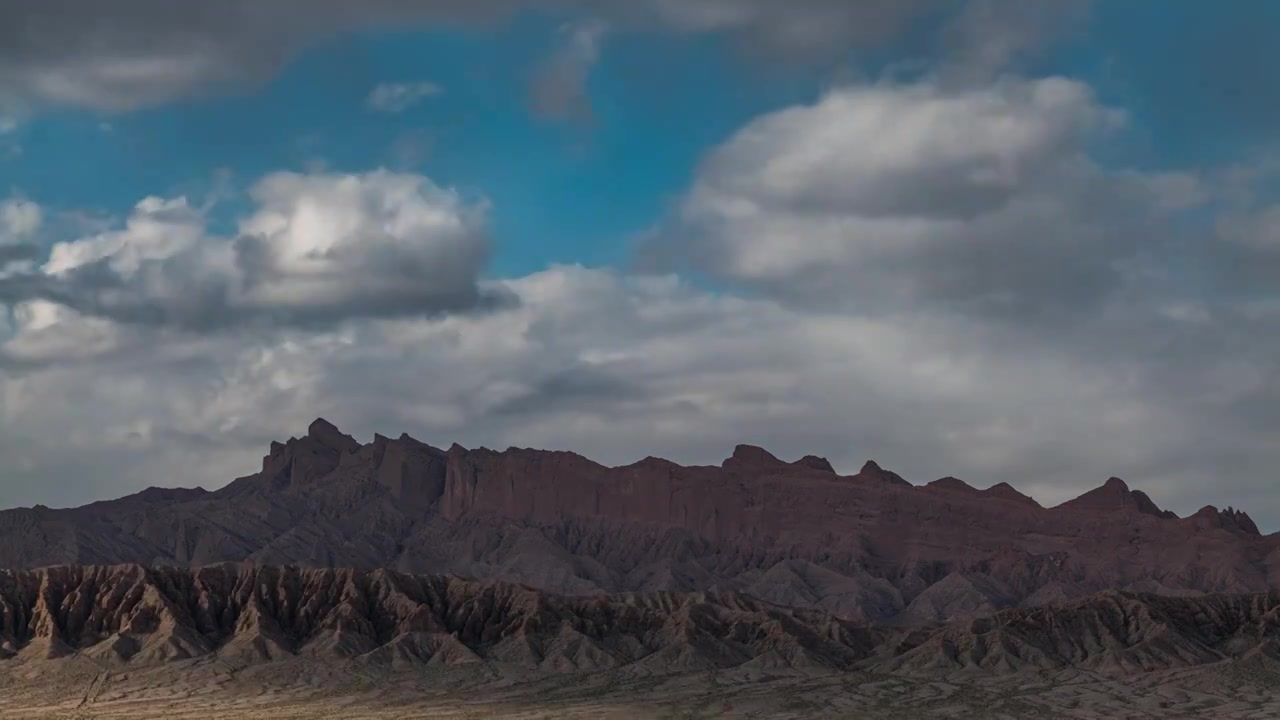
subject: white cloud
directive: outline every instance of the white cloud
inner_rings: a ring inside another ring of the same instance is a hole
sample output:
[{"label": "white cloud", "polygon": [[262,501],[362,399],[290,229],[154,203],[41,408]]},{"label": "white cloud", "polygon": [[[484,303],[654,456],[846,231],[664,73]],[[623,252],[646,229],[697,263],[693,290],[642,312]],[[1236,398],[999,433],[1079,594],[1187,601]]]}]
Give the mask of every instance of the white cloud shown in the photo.
[{"label": "white cloud", "polygon": [[467,310],[489,302],[475,283],[488,258],[487,205],[483,200],[470,201],[417,175],[377,171],[360,175],[276,173],[260,180],[250,191],[256,209],[241,221],[239,235],[224,238],[210,233],[204,213],[183,199],[146,198],[137,205],[122,228],[54,245],[41,272],[0,281],[0,297],[53,301],[84,314],[133,323],[202,328],[248,324],[322,324],[356,316]]},{"label": "white cloud", "polygon": [[1010,81],[980,90],[948,94],[930,83],[905,86],[856,86],[833,90],[813,106],[791,108],[757,119],[712,153],[690,202],[689,212],[695,215],[705,203],[718,215],[726,205],[875,218],[908,217],[962,219],[1000,206],[1063,155],[1076,149],[1080,136],[1093,128],[1118,121],[1116,115],[1097,106],[1087,86],[1070,80],[1053,78],[1034,82]]},{"label": "white cloud", "polygon": [[169,199],[149,197],[138,202],[122,229],[53,245],[43,271],[52,275],[66,275],[93,263],[104,262],[123,275],[136,275],[144,265],[169,258],[182,253],[202,251],[205,238],[205,218],[199,210],[190,206],[185,197]]},{"label": "white cloud", "polygon": [[1122,264],[1160,227],[1158,220],[1202,200],[1194,177],[1103,170],[1084,152],[1093,134],[1123,127],[1123,114],[1099,105],[1088,87],[1072,80],[1052,78],[1034,81],[1007,79],[985,88],[946,89],[931,81],[908,85],[853,86],[833,90],[813,105],[790,108],[756,119],[710,153],[671,227],[659,233],[659,250],[689,260],[699,269],[791,299],[823,303],[855,303],[864,308],[930,300],[954,303],[956,310],[1031,315],[1087,308],[1127,281]]},{"label": "white cloud", "polygon": [[426,99],[441,94],[442,90],[438,85],[428,82],[415,82],[413,83],[383,83],[376,86],[370,93],[366,99],[366,106],[375,111],[392,114],[403,112],[416,105]]}]

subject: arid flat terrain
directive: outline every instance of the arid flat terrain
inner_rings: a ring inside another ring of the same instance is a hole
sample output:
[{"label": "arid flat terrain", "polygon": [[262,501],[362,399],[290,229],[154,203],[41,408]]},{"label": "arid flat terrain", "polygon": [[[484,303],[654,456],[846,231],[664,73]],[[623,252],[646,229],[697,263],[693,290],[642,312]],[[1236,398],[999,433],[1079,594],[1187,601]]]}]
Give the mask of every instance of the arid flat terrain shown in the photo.
[{"label": "arid flat terrain", "polygon": [[140,670],[105,670],[86,662],[71,662],[55,667],[39,664],[0,673],[0,716],[7,718],[144,720],[303,719],[514,718],[854,718],[906,720],[917,718],[970,718],[974,720],[1194,718],[1209,720],[1270,720],[1280,716],[1280,665],[1271,661],[1228,662],[1208,667],[1110,677],[1086,672],[1026,673],[995,677],[912,678],[863,672],[717,671],[638,676],[624,671],[584,674],[527,673],[495,666],[384,671],[348,664],[333,665],[308,659],[238,671],[218,661]]}]

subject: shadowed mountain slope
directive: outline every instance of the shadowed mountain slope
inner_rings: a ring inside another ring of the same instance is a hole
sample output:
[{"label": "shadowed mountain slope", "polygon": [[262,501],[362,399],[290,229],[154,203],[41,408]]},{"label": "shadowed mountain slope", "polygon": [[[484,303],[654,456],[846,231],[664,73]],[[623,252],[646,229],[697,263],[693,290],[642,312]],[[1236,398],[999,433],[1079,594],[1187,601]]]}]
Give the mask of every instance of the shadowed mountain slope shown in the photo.
[{"label": "shadowed mountain slope", "polygon": [[388,666],[451,665],[487,662],[553,672],[588,672],[624,668],[645,674],[740,668],[834,671],[860,670],[913,675],[961,672],[995,674],[1075,668],[1113,675],[1199,666],[1251,656],[1275,659],[1280,651],[1280,594],[1222,595],[1177,598],[1109,592],[1056,606],[1001,611],[987,618],[903,630],[861,626],[820,611],[783,607],[737,593],[639,593],[565,597],[510,583],[403,574],[387,570],[306,569],[224,564],[197,569],[79,566],[0,572],[0,658],[19,662],[46,661],[80,655],[112,667],[156,665],[210,656],[237,668],[303,657],[353,661]]}]

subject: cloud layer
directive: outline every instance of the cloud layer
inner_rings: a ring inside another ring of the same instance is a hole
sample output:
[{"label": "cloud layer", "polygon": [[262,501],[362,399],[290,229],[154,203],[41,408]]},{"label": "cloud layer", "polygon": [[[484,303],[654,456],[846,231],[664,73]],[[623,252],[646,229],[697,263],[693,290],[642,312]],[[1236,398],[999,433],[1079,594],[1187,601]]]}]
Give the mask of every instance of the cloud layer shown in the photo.
[{"label": "cloud layer", "polygon": [[[401,28],[445,23],[502,21],[520,12],[571,13],[580,29],[609,26],[679,33],[722,34],[738,40],[738,45],[774,59],[805,60],[839,57],[850,48],[878,48],[920,23],[950,25],[953,7],[937,0],[797,0],[645,0],[623,3],[606,0],[371,0],[353,4],[342,0],[227,0],[217,3],[176,5],[168,0],[8,0],[0,6],[0,116],[25,116],[54,106],[121,112],[264,82],[304,47],[335,34],[385,26]],[[999,41],[1001,63],[1050,33],[1062,7],[1078,5],[1077,0],[1052,0],[1035,12],[1015,11],[1022,4],[1008,0],[971,0],[977,10],[1008,20],[1008,33],[979,35],[962,25],[948,35],[946,51],[961,58]],[[573,101],[572,91],[596,51],[597,34],[577,32],[569,48],[550,60],[534,87],[534,97],[545,99],[551,109]]]},{"label": "cloud layer", "polygon": [[[705,292],[673,277],[628,278],[609,271],[560,267],[501,284],[522,303],[487,315],[376,321],[325,332],[177,336],[158,328],[114,326],[39,304],[25,305],[7,350],[42,361],[0,377],[0,449],[22,477],[44,477],[43,485],[9,484],[4,504],[112,494],[149,484],[216,485],[253,470],[268,441],[301,432],[300,419],[323,415],[363,437],[407,431],[432,442],[567,448],[620,464],[656,451],[684,462],[717,462],[738,442],[758,442],[789,458],[815,451],[848,473],[870,457],[920,482],[951,473],[981,485],[1009,480],[1049,504],[1066,499],[1117,473],[1185,512],[1206,500],[1244,505],[1268,522],[1280,516],[1265,487],[1265,467],[1279,459],[1267,438],[1242,431],[1235,404],[1254,388],[1241,372],[1263,356],[1233,358],[1233,364],[1162,377],[1158,371],[1136,376],[1141,366],[1028,344],[979,323],[917,314],[880,318],[802,311],[772,300],[750,300]],[[1224,471],[1221,453],[1240,444],[1250,447],[1247,465],[1229,467],[1235,478],[1258,472],[1259,486],[1238,482],[1207,493],[1203,483]]]}]

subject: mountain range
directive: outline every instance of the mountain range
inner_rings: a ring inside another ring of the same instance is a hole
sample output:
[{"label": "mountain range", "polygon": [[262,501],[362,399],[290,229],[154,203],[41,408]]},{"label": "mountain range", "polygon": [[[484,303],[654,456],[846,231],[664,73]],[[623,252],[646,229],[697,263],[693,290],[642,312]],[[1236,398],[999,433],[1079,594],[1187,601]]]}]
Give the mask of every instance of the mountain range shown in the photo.
[{"label": "mountain range", "polygon": [[262,566],[374,569],[510,582],[561,595],[688,593],[746,596],[775,605],[824,611],[843,622],[915,625],[989,617],[1001,611],[1069,602],[1109,590],[1168,596],[1266,593],[1280,586],[1280,535],[1263,535],[1244,511],[1211,507],[1181,518],[1115,478],[1069,502],[1048,509],[1004,483],[981,491],[953,477],[917,486],[870,461],[855,475],[841,476],[821,457],[784,462],[759,447],[739,446],[721,465],[685,467],[653,457],[622,467],[605,467],[577,454],[525,449],[437,448],[404,435],[362,444],[324,420],[316,420],[303,437],[272,444],[260,470],[217,490],[152,488],[127,497],[72,509],[28,508],[0,511],[0,567],[23,569],[62,565],[135,565],[145,568],[196,568],[230,562]]}]

